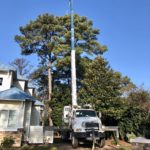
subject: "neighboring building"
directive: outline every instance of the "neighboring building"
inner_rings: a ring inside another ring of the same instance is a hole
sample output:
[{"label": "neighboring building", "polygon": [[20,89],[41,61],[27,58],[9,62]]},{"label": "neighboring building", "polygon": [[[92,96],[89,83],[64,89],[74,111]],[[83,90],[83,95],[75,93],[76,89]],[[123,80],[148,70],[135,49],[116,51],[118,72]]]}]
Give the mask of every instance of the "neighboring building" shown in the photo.
[{"label": "neighboring building", "polygon": [[34,87],[30,85],[27,79],[17,75],[17,71],[11,67],[5,65],[1,63],[0,64],[0,143],[3,139],[3,137],[10,136],[12,136],[15,140],[15,146],[20,146],[22,141],[27,141],[28,143],[29,138],[30,126],[37,126],[41,125],[41,112],[43,108],[43,103],[33,97],[34,91]]}]

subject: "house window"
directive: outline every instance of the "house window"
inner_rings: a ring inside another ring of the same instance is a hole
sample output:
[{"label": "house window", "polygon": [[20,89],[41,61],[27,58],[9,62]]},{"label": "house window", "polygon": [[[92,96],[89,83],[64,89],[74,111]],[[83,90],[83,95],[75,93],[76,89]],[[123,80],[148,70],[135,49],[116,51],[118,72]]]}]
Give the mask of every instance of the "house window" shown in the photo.
[{"label": "house window", "polygon": [[0,127],[7,127],[7,124],[8,112],[7,110],[1,110],[0,113]]},{"label": "house window", "polygon": [[0,87],[2,85],[3,79],[4,78],[0,78]]},{"label": "house window", "polygon": [[7,128],[16,127],[17,125],[17,110],[0,110],[0,127],[3,128]]},{"label": "house window", "polygon": [[15,110],[9,110],[8,124],[8,127],[15,127],[16,126],[17,118],[17,111]]}]

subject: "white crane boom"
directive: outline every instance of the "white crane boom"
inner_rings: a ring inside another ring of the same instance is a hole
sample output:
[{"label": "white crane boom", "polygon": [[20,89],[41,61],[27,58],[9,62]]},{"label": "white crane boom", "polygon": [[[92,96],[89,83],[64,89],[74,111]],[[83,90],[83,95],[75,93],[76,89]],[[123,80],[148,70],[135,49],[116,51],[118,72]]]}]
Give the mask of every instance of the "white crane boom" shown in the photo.
[{"label": "white crane boom", "polygon": [[70,8],[71,22],[71,79],[72,95],[72,107],[77,106],[77,93],[76,78],[76,57],[75,52],[74,39],[75,41],[74,34],[74,17],[73,4],[73,0],[69,0],[70,4]]}]

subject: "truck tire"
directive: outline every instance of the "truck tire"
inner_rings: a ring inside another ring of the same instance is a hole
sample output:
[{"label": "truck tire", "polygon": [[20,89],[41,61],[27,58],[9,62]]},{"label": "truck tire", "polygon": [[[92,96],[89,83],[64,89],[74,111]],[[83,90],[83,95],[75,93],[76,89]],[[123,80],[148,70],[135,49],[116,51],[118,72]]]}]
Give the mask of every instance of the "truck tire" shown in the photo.
[{"label": "truck tire", "polygon": [[103,138],[99,140],[98,143],[99,147],[102,148],[105,146],[105,138]]},{"label": "truck tire", "polygon": [[78,146],[78,140],[74,135],[73,133],[72,138],[72,146],[73,148],[77,148]]},{"label": "truck tire", "polygon": [[69,138],[69,135],[67,131],[64,131],[61,133],[61,137],[62,141],[67,142]]}]

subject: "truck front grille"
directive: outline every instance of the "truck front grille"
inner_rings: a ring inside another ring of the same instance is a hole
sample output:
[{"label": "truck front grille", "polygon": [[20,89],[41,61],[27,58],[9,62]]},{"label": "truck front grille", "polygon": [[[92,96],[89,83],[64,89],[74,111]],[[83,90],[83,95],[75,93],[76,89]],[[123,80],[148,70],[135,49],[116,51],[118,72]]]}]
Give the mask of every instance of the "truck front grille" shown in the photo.
[{"label": "truck front grille", "polygon": [[96,129],[94,128],[99,129],[99,124],[95,122],[86,122],[85,125],[86,128],[88,129],[92,128],[90,129]]},{"label": "truck front grille", "polygon": [[95,137],[99,137],[99,133],[97,132],[87,132],[86,135],[88,137],[92,137],[94,133]]}]

